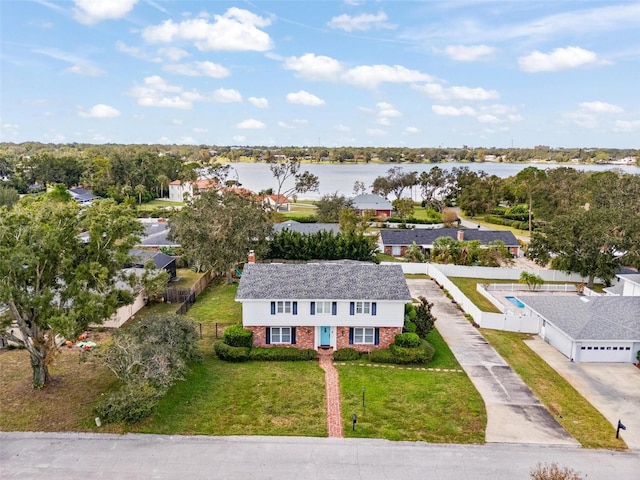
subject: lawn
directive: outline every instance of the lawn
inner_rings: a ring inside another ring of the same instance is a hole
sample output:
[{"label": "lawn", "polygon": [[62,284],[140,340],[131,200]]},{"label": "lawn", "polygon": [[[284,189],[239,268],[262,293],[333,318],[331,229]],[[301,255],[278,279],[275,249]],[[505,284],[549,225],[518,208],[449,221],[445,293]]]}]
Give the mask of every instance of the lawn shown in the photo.
[{"label": "lawn", "polygon": [[[336,362],[340,378],[343,422],[345,437],[374,438],[383,438],[391,440],[420,441],[439,443],[483,443],[486,425],[486,414],[483,400],[464,372],[428,371],[409,366],[369,366],[364,362]],[[436,350],[435,358],[424,368],[431,368],[461,370],[460,366],[448,347],[437,331],[433,329],[428,338]],[[357,416],[356,430],[352,430],[351,419],[354,412]],[[362,390],[365,386],[365,406],[362,405]]]},{"label": "lawn", "polygon": [[241,304],[234,301],[238,285],[234,283],[227,285],[222,282],[214,280],[197,298],[195,303],[187,313],[187,316],[197,322],[205,324],[220,323],[240,323],[242,318],[242,311]]},{"label": "lawn", "polygon": [[137,209],[141,211],[153,211],[153,210],[165,208],[169,209],[173,209],[173,207],[180,207],[184,206],[184,202],[179,202],[173,201],[156,199],[149,202],[143,203],[139,205],[136,205]]},{"label": "lawn", "polygon": [[151,418],[130,429],[130,431],[161,434],[248,435],[327,436],[324,393],[324,373],[315,362],[263,362],[229,363],[221,361],[211,355],[207,355],[203,363],[195,366],[185,380],[174,385],[163,399]]},{"label": "lawn", "polygon": [[524,381],[563,427],[586,448],[619,449],[626,449],[625,443],[620,439],[615,439],[615,429],[594,407],[521,340],[531,337],[525,334],[482,329],[481,333]]},{"label": "lawn", "polygon": [[501,313],[499,309],[494,305],[485,297],[476,290],[476,285],[479,283],[483,284],[486,283],[517,283],[517,280],[503,280],[474,278],[452,277],[448,277],[480,310],[495,313]]},{"label": "lawn", "polygon": [[432,209],[419,206],[415,206],[414,213],[410,216],[418,220],[427,220],[434,221],[434,223],[442,223],[442,217],[440,213]]},{"label": "lawn", "polygon": [[529,237],[529,230],[522,230],[508,226],[495,224],[486,222],[476,217],[463,216],[463,218],[476,224],[481,226],[486,227],[492,230],[511,231],[514,235],[524,237]]}]

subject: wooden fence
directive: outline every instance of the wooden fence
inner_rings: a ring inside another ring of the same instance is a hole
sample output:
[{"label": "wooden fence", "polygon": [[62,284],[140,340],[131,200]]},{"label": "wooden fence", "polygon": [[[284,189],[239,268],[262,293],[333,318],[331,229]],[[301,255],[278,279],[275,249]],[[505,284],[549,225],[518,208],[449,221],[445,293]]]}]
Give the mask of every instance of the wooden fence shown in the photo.
[{"label": "wooden fence", "polygon": [[168,288],[165,293],[165,300],[173,303],[182,302],[176,311],[176,314],[183,315],[187,313],[187,312],[195,302],[197,297],[211,282],[215,278],[213,273],[209,271],[202,276],[192,287],[191,289]]}]

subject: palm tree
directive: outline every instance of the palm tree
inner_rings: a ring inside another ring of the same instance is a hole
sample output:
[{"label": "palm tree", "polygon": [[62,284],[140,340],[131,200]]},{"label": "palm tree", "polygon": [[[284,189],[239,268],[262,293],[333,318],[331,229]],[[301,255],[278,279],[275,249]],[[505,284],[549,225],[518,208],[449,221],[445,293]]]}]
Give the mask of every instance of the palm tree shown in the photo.
[{"label": "palm tree", "polygon": [[163,198],[164,188],[164,184],[168,185],[170,181],[169,177],[163,174],[159,174],[156,178],[156,179],[160,186],[160,198]]},{"label": "palm tree", "polygon": [[135,192],[138,196],[138,203],[141,204],[142,195],[144,195],[147,191],[146,187],[144,185],[140,184],[139,184],[135,186],[134,190]]}]

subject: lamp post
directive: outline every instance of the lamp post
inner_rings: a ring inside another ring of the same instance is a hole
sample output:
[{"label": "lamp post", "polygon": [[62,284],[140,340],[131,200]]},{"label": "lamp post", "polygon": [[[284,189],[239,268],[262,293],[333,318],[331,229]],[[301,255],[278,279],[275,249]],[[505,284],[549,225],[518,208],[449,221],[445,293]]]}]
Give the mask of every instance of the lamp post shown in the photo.
[{"label": "lamp post", "polygon": [[362,402],[363,410],[365,407],[365,386],[363,386],[362,389]]}]

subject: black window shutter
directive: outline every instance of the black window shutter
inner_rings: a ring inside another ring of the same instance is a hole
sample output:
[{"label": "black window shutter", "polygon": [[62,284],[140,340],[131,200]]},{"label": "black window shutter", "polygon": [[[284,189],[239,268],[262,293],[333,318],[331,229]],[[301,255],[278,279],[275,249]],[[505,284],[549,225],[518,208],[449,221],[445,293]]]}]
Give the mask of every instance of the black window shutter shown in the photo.
[{"label": "black window shutter", "polygon": [[377,315],[377,304],[376,302],[372,302],[371,309],[372,315]]},{"label": "black window shutter", "polygon": [[379,345],[380,341],[379,328],[375,328],[374,339],[374,343],[375,345]]},{"label": "black window shutter", "polygon": [[349,328],[349,343],[351,346],[354,342],[354,330],[353,328]]},{"label": "black window shutter", "polygon": [[291,344],[296,344],[296,329],[297,328],[293,327],[291,329]]},{"label": "black window shutter", "polygon": [[332,302],[332,315],[337,315],[337,302],[333,301],[335,302]]},{"label": "black window shutter", "polygon": [[273,301],[271,303],[271,315],[275,315],[276,311],[276,303],[277,302]]},{"label": "black window shutter", "polygon": [[269,344],[271,343],[270,327],[266,327],[266,339],[265,343],[267,344]]},{"label": "black window shutter", "polygon": [[297,301],[294,301],[292,307],[293,316],[298,314],[298,305]]},{"label": "black window shutter", "polygon": [[316,306],[315,302],[310,302],[310,313],[311,315],[315,315],[315,306]]},{"label": "black window shutter", "polygon": [[350,302],[350,315],[354,315],[355,313],[355,304],[354,302]]}]

